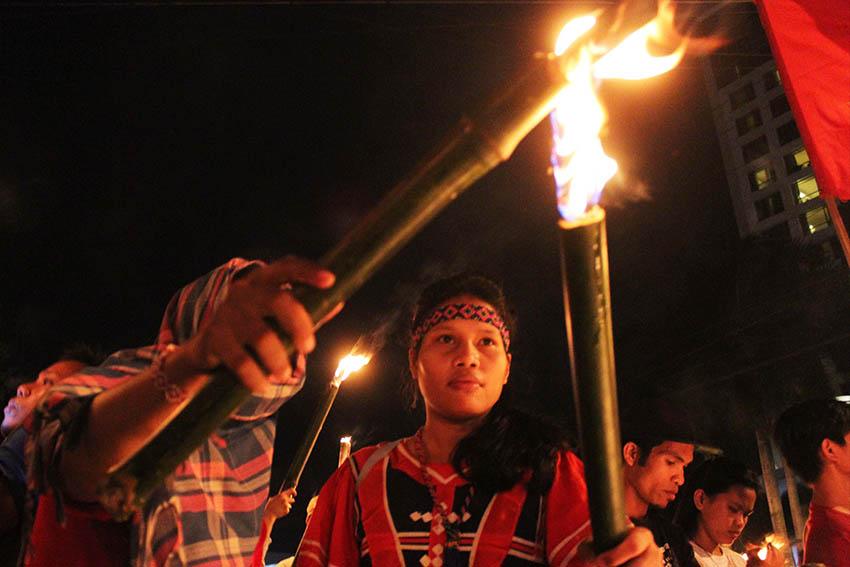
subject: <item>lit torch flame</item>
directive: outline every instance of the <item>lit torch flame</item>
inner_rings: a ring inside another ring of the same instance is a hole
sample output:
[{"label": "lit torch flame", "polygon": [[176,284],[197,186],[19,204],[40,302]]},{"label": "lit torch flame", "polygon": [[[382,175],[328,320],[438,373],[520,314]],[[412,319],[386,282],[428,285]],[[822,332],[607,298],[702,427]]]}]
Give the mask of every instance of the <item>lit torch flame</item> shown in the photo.
[{"label": "lit torch flame", "polygon": [[[686,42],[682,39],[674,52],[661,57],[650,55],[648,47],[651,42],[660,43],[672,30],[672,7],[662,3],[657,17],[628,37],[598,60],[593,60],[593,45],[585,46],[573,66],[567,73],[569,84],[560,94],[555,109],[551,114],[554,142],[551,158],[555,180],[558,188],[558,208],[563,218],[574,221],[599,201],[603,187],[617,171],[617,163],[604,153],[598,134],[608,118],[596,95],[596,89],[601,79],[643,79],[663,73],[676,66],[684,54]],[[576,18],[565,25],[556,43],[555,56],[563,53],[572,43],[580,38],[597,23],[593,15]]]},{"label": "lit torch flame", "polygon": [[341,360],[334,375],[334,385],[338,386],[353,373],[358,371],[368,364],[372,355],[350,354]]},{"label": "lit torch flame", "polygon": [[[766,560],[769,552],[769,547],[773,547],[780,550],[784,545],[784,541],[773,533],[765,535],[764,544],[760,547],[756,553],[756,556],[762,561]],[[748,554],[741,554],[746,562],[748,559]]]}]

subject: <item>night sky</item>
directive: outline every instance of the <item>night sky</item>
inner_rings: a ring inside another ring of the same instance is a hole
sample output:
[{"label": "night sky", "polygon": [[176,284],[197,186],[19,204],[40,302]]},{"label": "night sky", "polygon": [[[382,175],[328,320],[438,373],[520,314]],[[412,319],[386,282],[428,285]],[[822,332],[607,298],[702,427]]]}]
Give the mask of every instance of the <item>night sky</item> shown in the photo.
[{"label": "night sky", "polygon": [[[317,259],[336,242],[468,112],[472,112],[538,51],[550,50],[561,24],[598,3],[338,3],[244,6],[0,8],[0,248],[5,267],[0,286],[0,368],[4,378],[30,375],[51,362],[63,347],[81,339],[109,351],[152,343],[167,301],[179,287],[231,257],[272,259],[290,253]],[[418,418],[403,411],[397,388],[404,375],[403,321],[421,283],[456,270],[479,269],[502,281],[518,312],[512,381],[519,398],[571,424],[573,416],[562,306],[553,181],[547,172],[551,139],[546,120],[519,146],[512,158],[469,189],[354,296],[343,313],[319,332],[319,346],[308,361],[309,386],[281,411],[275,479],[279,480],[321,386],[357,338],[384,325],[388,341],[367,369],[345,384],[300,487],[299,507],[275,532],[285,540],[303,520],[303,505],[334,468],[339,436],[353,433],[356,446],[412,433]],[[734,254],[738,239],[699,61],[692,58],[667,75],[638,83],[612,82],[602,88],[611,121],[603,143],[622,168],[606,196],[618,375],[623,405],[643,395],[637,385],[656,361],[686,350],[734,295]]]}]

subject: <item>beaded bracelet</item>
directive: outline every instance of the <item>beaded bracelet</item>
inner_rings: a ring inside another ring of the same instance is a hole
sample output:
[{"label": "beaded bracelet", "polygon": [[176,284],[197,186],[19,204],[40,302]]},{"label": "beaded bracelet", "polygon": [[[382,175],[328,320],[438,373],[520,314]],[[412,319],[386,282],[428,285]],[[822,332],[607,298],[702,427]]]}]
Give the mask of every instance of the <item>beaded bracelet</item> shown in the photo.
[{"label": "beaded bracelet", "polygon": [[171,380],[164,370],[164,364],[169,355],[177,349],[176,345],[170,344],[160,353],[156,357],[151,367],[151,371],[153,372],[154,386],[162,395],[164,400],[169,403],[179,403],[185,400],[187,397],[185,390]]}]

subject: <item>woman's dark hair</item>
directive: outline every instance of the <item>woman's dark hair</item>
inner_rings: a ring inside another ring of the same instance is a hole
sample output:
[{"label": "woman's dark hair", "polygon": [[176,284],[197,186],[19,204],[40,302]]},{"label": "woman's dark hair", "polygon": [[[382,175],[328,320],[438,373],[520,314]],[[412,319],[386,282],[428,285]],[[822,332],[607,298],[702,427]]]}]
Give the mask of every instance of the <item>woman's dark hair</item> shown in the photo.
[{"label": "woman's dark hair", "polygon": [[684,495],[680,510],[678,511],[677,520],[688,536],[692,538],[696,532],[699,513],[695,506],[693,497],[695,492],[700,489],[710,497],[723,493],[734,487],[739,486],[752,489],[758,492],[760,485],[757,475],[741,462],[724,456],[719,456],[707,460],[699,465],[690,475]]},{"label": "woman's dark hair", "polygon": [[[502,397],[492,409],[478,429],[460,441],[452,455],[452,463],[462,476],[483,490],[495,492],[507,490],[522,480],[528,480],[530,489],[542,492],[548,490],[553,481],[559,452],[568,448],[567,437],[558,426],[541,416],[512,407],[506,400],[507,392],[503,391]],[[463,273],[437,281],[425,288],[416,304],[410,326],[409,349],[417,353],[420,345],[413,340],[413,333],[434,310],[451,298],[466,295],[479,298],[493,306],[511,333],[516,333],[516,319],[500,286],[485,276],[473,273]],[[413,407],[420,394],[414,380],[407,378],[404,389]]]}]

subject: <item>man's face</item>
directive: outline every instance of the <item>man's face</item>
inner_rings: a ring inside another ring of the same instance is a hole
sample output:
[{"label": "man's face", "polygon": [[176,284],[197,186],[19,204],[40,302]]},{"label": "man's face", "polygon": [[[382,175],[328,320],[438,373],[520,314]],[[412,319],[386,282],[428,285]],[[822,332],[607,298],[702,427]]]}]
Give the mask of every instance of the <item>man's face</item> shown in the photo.
[{"label": "man's face", "polygon": [[693,445],[670,441],[666,441],[661,444],[653,447],[644,465],[634,464],[627,467],[626,480],[634,489],[639,498],[647,504],[661,508],[666,507],[676,496],[679,488],[684,482],[684,468],[693,461]]},{"label": "man's face", "polygon": [[24,423],[34,409],[39,400],[50,386],[82,369],[86,365],[78,361],[64,360],[55,363],[41,371],[35,381],[24,383],[18,386],[16,396],[11,398],[4,409],[4,415],[0,430],[3,434],[7,434]]}]

